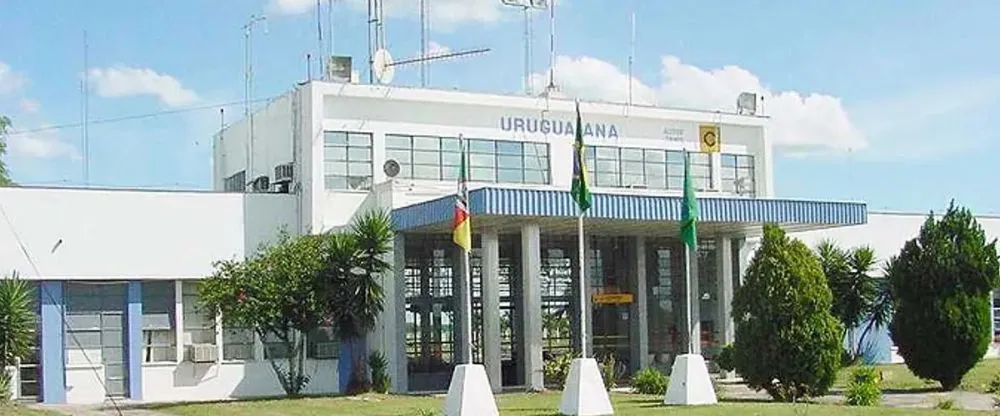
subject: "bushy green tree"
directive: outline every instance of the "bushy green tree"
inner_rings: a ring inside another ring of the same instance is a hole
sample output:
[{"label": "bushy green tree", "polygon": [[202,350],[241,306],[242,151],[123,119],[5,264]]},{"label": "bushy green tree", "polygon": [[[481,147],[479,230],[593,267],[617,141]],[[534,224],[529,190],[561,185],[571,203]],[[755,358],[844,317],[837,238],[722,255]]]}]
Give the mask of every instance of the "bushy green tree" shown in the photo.
[{"label": "bushy green tree", "polygon": [[825,394],[833,383],[841,360],[843,327],[831,313],[832,297],[819,260],[807,246],[799,240],[790,238],[777,225],[764,225],[762,243],[749,264],[743,285],[735,293],[733,303],[733,316],[735,324],[735,341],[732,353],[734,367],[751,388],[766,390],[776,401],[795,401],[801,398]]},{"label": "bushy green tree", "polygon": [[255,255],[242,261],[231,260],[218,262],[214,274],[201,282],[199,294],[202,308],[206,311],[220,311],[224,325],[253,328],[259,337],[273,336],[280,341],[286,353],[284,358],[267,357],[287,395],[298,395],[311,379],[305,372],[303,347],[304,335],[321,326],[326,319],[326,307],[317,283],[323,264],[323,238],[311,235],[291,237],[283,233],[276,243],[265,246]]},{"label": "bushy green tree", "polygon": [[7,366],[16,366],[19,360],[31,353],[34,340],[35,321],[32,300],[33,293],[30,287],[14,273],[10,278],[0,278],[0,402],[6,401],[10,396],[11,381],[6,370]]},{"label": "bushy green tree", "polygon": [[816,250],[833,297],[832,313],[843,325],[845,333],[871,319],[858,339],[851,339],[851,343],[856,349],[850,351],[851,359],[857,359],[862,354],[865,338],[874,325],[884,325],[888,323],[885,313],[877,309],[883,307],[884,303],[879,303],[881,286],[872,273],[876,265],[875,253],[870,247],[864,246],[847,249],[842,248],[830,240],[824,240],[817,245]]},{"label": "bushy green tree", "polygon": [[0,114],[0,187],[12,186],[16,185],[10,177],[6,162],[3,159],[7,152],[7,146],[8,132],[11,127],[12,123],[10,118]]},{"label": "bushy green tree", "polygon": [[936,220],[932,214],[928,216],[916,237],[906,242],[898,256],[891,258],[886,270],[891,287],[894,313],[890,328],[890,334],[908,368],[917,376],[938,381],[944,389],[951,390],[959,386],[965,374],[984,356],[991,339],[992,323],[990,319],[990,291],[998,286],[1000,273],[996,249],[996,240],[987,241],[984,232],[968,209],[957,207],[953,200],[944,215]]}]

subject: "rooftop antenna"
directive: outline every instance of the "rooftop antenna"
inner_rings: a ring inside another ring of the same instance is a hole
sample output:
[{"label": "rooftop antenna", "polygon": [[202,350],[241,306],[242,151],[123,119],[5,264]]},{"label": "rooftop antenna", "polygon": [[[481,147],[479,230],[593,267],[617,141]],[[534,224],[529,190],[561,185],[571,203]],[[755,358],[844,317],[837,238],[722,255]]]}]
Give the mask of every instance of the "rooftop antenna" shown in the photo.
[{"label": "rooftop antenna", "polygon": [[[316,58],[319,64],[319,69],[321,74],[326,71],[323,71],[325,50],[323,34],[322,13],[321,0],[316,0],[316,6],[315,11],[318,47]],[[308,80],[312,81],[311,71],[310,69]],[[307,54],[307,59],[310,60],[309,54]],[[321,79],[325,77],[321,75]]]},{"label": "rooftop antenna", "polygon": [[248,122],[247,137],[246,167],[245,174],[247,178],[253,178],[253,173],[252,166],[253,158],[254,126],[254,118],[250,105],[253,94],[253,74],[252,39],[254,27],[259,23],[263,23],[265,33],[267,33],[266,16],[251,15],[248,21],[242,28],[244,31],[245,55],[245,83],[244,106],[244,115]]},{"label": "rooftop antenna", "polygon": [[[430,21],[430,0],[420,0],[419,4],[420,8],[420,27],[421,57],[428,57],[429,43],[428,37],[430,26],[429,19]],[[428,82],[429,70],[427,65],[427,61],[423,60],[420,63],[420,82],[421,87],[426,87]]]},{"label": "rooftop antenna", "polygon": [[333,28],[334,0],[327,0],[327,38],[329,41],[329,51],[328,56],[332,56],[335,50],[334,43]]},{"label": "rooftop antenna", "polygon": [[[368,33],[369,55],[369,83],[375,83],[376,75],[375,61],[377,52],[385,50],[383,16],[383,7],[382,0],[368,0],[368,17],[369,29]],[[380,82],[387,83],[379,79]],[[386,50],[385,54],[389,54]]]},{"label": "rooftop antenna", "polygon": [[89,186],[90,182],[89,177],[89,133],[88,129],[89,121],[89,54],[89,48],[86,29],[83,33],[83,60],[84,74],[82,82],[82,144],[84,156],[83,157],[83,174],[84,186]]},{"label": "rooftop antenna", "polygon": [[555,12],[555,2],[551,0],[539,0],[538,4],[546,4],[549,9],[550,19],[550,59],[549,80],[549,84],[546,90],[547,96],[551,94],[557,90],[555,82],[556,39]]},{"label": "rooftop antenna", "polygon": [[628,89],[627,100],[626,115],[629,115],[631,107],[633,103],[633,71],[636,37],[636,24],[635,1],[633,0],[630,4],[632,7],[630,18],[631,29],[630,42],[630,47],[627,67],[628,65]]},{"label": "rooftop antenna", "polygon": [[525,94],[531,94],[531,53],[532,46],[531,42],[533,37],[532,31],[531,18],[532,10],[545,9],[549,0],[501,0],[502,5],[517,7],[522,9],[524,17],[524,84]]},{"label": "rooftop antenna", "polygon": [[428,56],[420,56],[394,61],[387,49],[380,49],[375,52],[373,58],[372,72],[376,80],[382,84],[391,84],[396,67],[418,63],[444,60],[454,58],[488,53],[492,50],[489,48],[478,48],[444,53],[432,54]]}]

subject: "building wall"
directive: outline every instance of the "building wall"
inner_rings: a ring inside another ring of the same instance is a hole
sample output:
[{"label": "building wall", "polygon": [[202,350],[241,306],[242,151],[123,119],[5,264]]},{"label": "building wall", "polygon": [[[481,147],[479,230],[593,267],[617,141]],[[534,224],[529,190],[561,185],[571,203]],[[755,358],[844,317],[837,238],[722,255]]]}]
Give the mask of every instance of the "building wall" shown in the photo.
[{"label": "building wall", "polygon": [[[84,359],[73,349],[86,349],[85,341],[64,330],[74,300],[81,300],[78,282],[127,285],[128,293],[121,341],[133,382],[128,397],[149,401],[197,400],[282,394],[270,364],[263,360],[196,365],[183,360],[186,329],[182,321],[185,302],[180,293],[181,282],[200,279],[211,274],[215,260],[241,258],[263,243],[272,241],[281,227],[293,232],[298,221],[294,195],[85,189],[29,188],[0,188],[0,262],[8,271],[15,270],[25,279],[40,281],[42,373],[46,401],[76,403],[96,403],[105,401],[104,383],[106,364],[99,359],[103,354]],[[147,318],[142,312],[145,305],[143,287],[163,284],[174,285],[175,301],[169,313],[171,329],[175,334],[177,359],[164,362],[134,362],[141,349],[125,345],[127,339],[139,346]],[[337,392],[337,360],[307,360],[306,367],[313,379],[307,391],[314,393]],[[261,340],[255,339],[255,350],[262,351]],[[223,340],[218,327],[216,341]]]},{"label": "building wall", "polygon": [[[273,180],[275,166],[286,163],[292,162],[294,125],[293,104],[297,94],[294,90],[273,100],[254,113],[253,149],[252,172],[247,173],[247,181],[264,174]],[[242,119],[231,124],[215,138],[215,177],[213,181],[216,190],[221,190],[222,184],[221,179],[245,169],[247,164],[246,156],[249,124],[246,119]]]}]

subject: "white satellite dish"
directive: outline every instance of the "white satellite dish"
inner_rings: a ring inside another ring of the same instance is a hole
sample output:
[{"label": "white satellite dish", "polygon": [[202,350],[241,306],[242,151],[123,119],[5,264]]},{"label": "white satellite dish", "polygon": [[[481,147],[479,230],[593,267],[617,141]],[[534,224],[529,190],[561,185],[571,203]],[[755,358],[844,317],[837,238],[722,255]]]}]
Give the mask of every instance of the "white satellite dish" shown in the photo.
[{"label": "white satellite dish", "polygon": [[372,58],[372,69],[375,76],[379,83],[386,84],[390,83],[394,76],[395,69],[391,55],[386,49],[379,49],[374,54]]}]

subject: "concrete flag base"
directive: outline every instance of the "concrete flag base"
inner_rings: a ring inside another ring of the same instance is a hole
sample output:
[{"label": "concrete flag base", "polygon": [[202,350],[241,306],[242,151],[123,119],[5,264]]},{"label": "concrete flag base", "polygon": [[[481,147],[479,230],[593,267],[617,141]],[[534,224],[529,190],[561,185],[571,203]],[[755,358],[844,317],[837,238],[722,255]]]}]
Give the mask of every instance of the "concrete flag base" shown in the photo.
[{"label": "concrete flag base", "polygon": [[598,416],[613,415],[613,409],[601,374],[596,360],[592,358],[577,358],[572,361],[563,392],[559,411],[562,415],[575,416]]},{"label": "concrete flag base", "polygon": [[499,414],[489,381],[484,366],[477,364],[463,364],[455,367],[451,380],[444,407],[444,416],[498,416]]},{"label": "concrete flag base", "polygon": [[699,354],[684,354],[677,357],[673,364],[668,387],[663,403],[670,405],[709,405],[718,403],[717,399],[704,358]]}]

